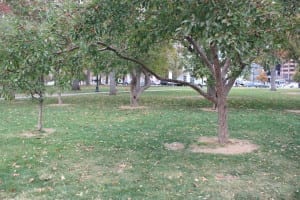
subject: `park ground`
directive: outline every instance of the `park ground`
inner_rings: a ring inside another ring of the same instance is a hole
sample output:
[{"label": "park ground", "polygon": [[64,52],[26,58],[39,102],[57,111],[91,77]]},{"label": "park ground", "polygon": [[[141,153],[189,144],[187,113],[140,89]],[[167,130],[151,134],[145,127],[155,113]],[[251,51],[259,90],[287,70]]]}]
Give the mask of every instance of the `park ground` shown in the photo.
[{"label": "park ground", "polygon": [[[118,91],[125,91],[115,96],[109,96],[104,93],[95,93],[91,95],[65,96],[63,106],[56,106],[57,98],[46,98],[44,120],[45,131],[41,135],[33,134],[37,119],[37,107],[36,102],[26,99],[11,101],[0,101],[0,199],[153,199],[300,199],[300,171],[299,167],[300,155],[300,89],[283,89],[272,92],[267,89],[234,88],[229,96],[229,129],[231,138],[249,141],[259,147],[250,153],[231,155],[201,153],[191,151],[191,145],[205,145],[198,141],[199,137],[215,137],[217,130],[217,114],[206,109],[212,105],[190,89],[185,87],[152,87],[141,96],[140,109],[126,109],[129,103],[128,88],[122,88]],[[166,144],[183,143],[184,148],[173,150],[166,148]],[[90,88],[84,88],[80,93],[94,91]]]}]

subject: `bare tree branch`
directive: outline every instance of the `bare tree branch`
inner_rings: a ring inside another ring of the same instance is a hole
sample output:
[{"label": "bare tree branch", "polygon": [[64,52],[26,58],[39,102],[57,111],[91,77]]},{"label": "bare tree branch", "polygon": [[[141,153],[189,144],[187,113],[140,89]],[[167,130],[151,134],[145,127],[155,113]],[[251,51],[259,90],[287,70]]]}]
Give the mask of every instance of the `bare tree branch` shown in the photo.
[{"label": "bare tree branch", "polygon": [[213,76],[215,76],[214,67],[212,63],[211,63],[207,57],[206,53],[201,49],[197,43],[193,40],[191,36],[187,36],[186,39],[194,48],[196,51],[198,56],[203,60],[207,67],[211,72]]},{"label": "bare tree branch", "polygon": [[210,48],[213,60],[214,69],[216,72],[216,69],[221,69],[220,63],[219,60],[218,52],[217,47],[215,43],[211,43],[210,46]]},{"label": "bare tree branch", "polygon": [[[228,95],[228,94],[231,89],[233,85],[236,80],[237,76],[233,76],[229,78],[228,77],[228,81],[226,85],[225,86],[225,94]],[[239,67],[239,73],[237,73],[235,74],[240,74],[240,72],[242,72],[245,68],[248,65],[246,64],[242,61],[242,59],[238,53],[237,58],[240,66]]]},{"label": "bare tree branch", "polygon": [[217,101],[216,97],[211,96],[205,92],[198,86],[194,84],[179,80],[164,78],[157,74],[148,67],[143,63],[140,61],[134,58],[126,56],[120,53],[117,49],[110,46],[102,42],[98,41],[97,44],[107,48],[107,50],[114,52],[116,55],[123,59],[133,62],[137,64],[143,69],[158,79],[162,81],[177,83],[188,86],[195,90],[196,91],[201,95],[210,101],[214,103],[217,103]]},{"label": "bare tree branch", "polygon": [[229,66],[230,68],[231,60],[228,58],[227,58],[224,65],[222,69],[222,77],[225,77],[228,72]]},{"label": "bare tree branch", "polygon": [[139,91],[140,94],[144,91],[148,89],[151,85],[150,76],[148,72],[146,72],[142,67],[142,71],[145,77],[145,85],[140,88],[140,93]]},{"label": "bare tree branch", "polygon": [[214,72],[216,84],[216,91],[219,96],[224,92],[222,92],[224,84],[223,80],[225,79],[222,75],[221,67],[220,64],[216,44],[212,43],[210,44],[210,48],[212,55],[214,64]]},{"label": "bare tree branch", "polygon": [[74,51],[75,50],[79,49],[79,46],[75,46],[71,47],[67,49],[60,51],[59,51],[54,54],[59,55],[65,53]]}]

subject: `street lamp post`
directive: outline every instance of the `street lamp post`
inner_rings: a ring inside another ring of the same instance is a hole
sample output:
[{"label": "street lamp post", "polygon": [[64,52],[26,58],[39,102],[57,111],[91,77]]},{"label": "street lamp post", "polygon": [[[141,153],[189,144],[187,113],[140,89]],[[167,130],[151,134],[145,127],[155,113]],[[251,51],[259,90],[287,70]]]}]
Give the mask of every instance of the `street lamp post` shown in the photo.
[{"label": "street lamp post", "polygon": [[99,82],[98,73],[96,76],[96,88],[95,92],[99,92]]},{"label": "street lamp post", "polygon": [[254,66],[252,69],[252,82],[254,85]]}]

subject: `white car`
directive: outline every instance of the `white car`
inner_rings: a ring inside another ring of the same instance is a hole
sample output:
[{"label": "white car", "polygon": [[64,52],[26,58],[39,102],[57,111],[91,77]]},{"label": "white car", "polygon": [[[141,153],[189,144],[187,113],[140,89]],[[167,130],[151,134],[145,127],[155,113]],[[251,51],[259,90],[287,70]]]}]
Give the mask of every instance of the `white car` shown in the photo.
[{"label": "white car", "polygon": [[294,82],[293,82],[291,83],[290,83],[284,86],[283,88],[298,88],[298,83]]},{"label": "white car", "polygon": [[55,82],[54,81],[50,81],[45,84],[48,86],[54,86],[55,84]]}]

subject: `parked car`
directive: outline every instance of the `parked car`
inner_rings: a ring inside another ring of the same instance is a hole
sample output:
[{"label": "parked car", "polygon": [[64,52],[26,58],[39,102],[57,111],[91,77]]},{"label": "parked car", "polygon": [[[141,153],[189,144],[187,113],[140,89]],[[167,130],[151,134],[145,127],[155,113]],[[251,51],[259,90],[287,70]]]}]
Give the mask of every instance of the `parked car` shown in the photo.
[{"label": "parked car", "polygon": [[55,81],[49,81],[45,84],[48,86],[54,86],[55,85]]},{"label": "parked car", "polygon": [[182,84],[178,83],[171,82],[165,81],[160,81],[160,85],[174,86],[182,86]]},{"label": "parked car", "polygon": [[255,87],[258,88],[268,88],[271,86],[261,83],[256,83],[258,82],[254,83]]},{"label": "parked car", "polygon": [[298,88],[299,85],[297,84],[299,83],[293,82],[291,83],[290,83],[284,86],[283,88]]},{"label": "parked car", "polygon": [[252,82],[244,82],[243,85],[245,87],[255,87],[255,84]]}]

